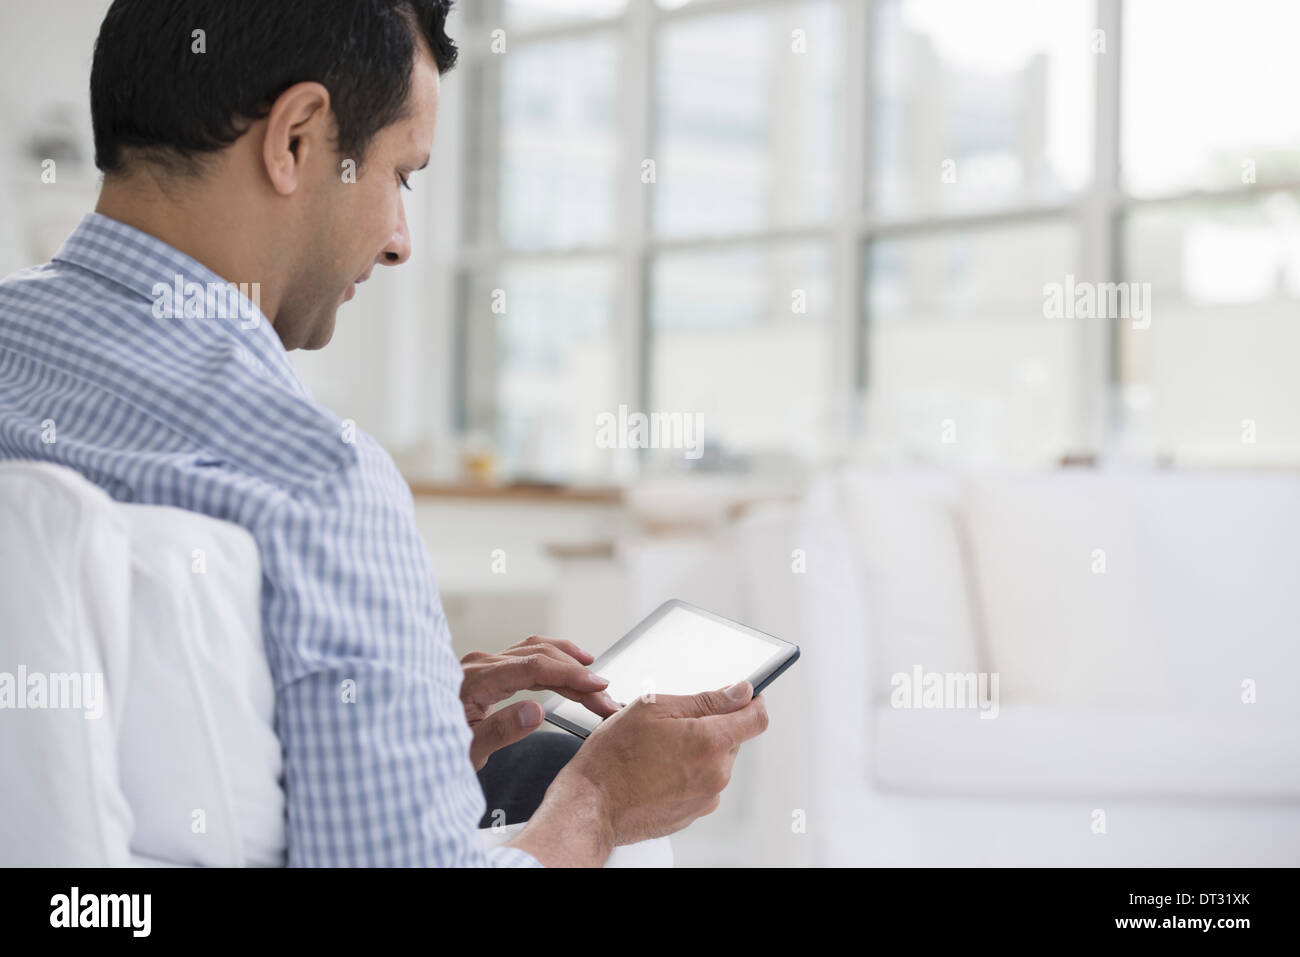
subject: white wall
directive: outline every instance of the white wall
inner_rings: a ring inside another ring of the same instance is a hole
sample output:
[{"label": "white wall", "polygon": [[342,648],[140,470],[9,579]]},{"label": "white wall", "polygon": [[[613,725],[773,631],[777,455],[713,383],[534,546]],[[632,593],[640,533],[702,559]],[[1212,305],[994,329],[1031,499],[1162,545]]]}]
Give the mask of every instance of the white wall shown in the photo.
[{"label": "white wall", "polygon": [[[404,268],[379,270],[341,312],[335,340],[325,352],[294,355],[318,399],[396,450],[420,453],[413,463],[431,462],[436,452],[449,462],[455,457],[438,424],[449,419],[451,285],[441,265],[453,240],[455,183],[445,181],[453,167],[456,79],[447,81],[444,107],[430,169],[414,177],[415,193],[404,194],[416,252]],[[93,140],[90,120],[89,83],[94,41],[110,0],[48,0],[39,3],[0,3],[0,162],[0,276],[47,260],[84,214],[94,209],[100,176],[93,167]],[[27,146],[55,113],[66,118],[84,159],[82,167],[57,164],[55,183],[41,183],[41,161]]]},{"label": "white wall", "polygon": [[[5,131],[0,143],[0,275],[45,260],[94,201],[96,177],[92,162],[93,153],[89,101],[89,74],[95,36],[109,0],[58,0],[46,3],[11,3],[0,5],[0,128]],[[72,132],[84,162],[80,168],[64,162],[55,166],[55,183],[41,183],[41,158],[30,151],[30,142],[38,130],[49,128],[53,115],[59,115]]]}]

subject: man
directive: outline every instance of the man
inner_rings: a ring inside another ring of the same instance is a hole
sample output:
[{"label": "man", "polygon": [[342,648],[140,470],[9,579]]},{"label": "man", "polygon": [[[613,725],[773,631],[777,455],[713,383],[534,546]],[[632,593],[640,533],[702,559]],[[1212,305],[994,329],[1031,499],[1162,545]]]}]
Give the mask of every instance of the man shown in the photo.
[{"label": "man", "polygon": [[[115,0],[100,30],[90,79],[96,162],[105,175],[99,202],[49,263],[0,282],[0,459],[45,459],[73,467],[117,499],[182,507],[241,524],[257,538],[263,565],[263,630],[276,689],[276,722],[285,756],[290,865],[598,865],[620,844],[672,833],[715,807],[741,743],[766,728],[765,704],[748,687],[618,706],[587,667],[593,658],[565,640],[532,638],[499,654],[454,658],[426,551],[416,533],[409,490],[384,451],[314,402],[287,357],[287,350],[325,346],[338,311],[377,266],[399,266],[412,255],[401,199],[413,173],[428,164],[442,73],[455,64],[456,48],[444,31],[448,3],[435,0]],[[486,854],[475,830],[486,806],[475,772],[494,750],[528,736],[543,716],[533,701],[493,712],[491,707],[522,689],[554,689],[608,718],[554,778],[527,826],[511,844]],[[42,441],[42,422],[55,422],[57,442]]]}]

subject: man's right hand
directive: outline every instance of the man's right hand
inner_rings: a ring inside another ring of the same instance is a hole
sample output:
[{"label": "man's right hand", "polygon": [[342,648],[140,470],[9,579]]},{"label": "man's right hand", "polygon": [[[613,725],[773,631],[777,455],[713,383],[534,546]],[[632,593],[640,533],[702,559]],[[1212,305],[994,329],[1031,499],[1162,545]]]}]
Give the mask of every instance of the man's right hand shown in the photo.
[{"label": "man's right hand", "polygon": [[718,808],[720,792],[727,786],[740,745],[767,730],[768,717],[763,697],[753,697],[748,681],[725,689],[686,696],[665,695],[641,696],[601,723],[552,783],[541,806],[512,845],[527,851],[548,866],[568,864],[601,865],[613,846],[669,835]]}]

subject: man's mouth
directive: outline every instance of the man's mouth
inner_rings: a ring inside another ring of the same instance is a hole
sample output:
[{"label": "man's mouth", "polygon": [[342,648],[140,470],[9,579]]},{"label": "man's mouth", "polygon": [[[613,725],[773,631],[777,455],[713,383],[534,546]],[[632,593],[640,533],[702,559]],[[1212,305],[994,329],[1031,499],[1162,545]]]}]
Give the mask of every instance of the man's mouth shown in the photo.
[{"label": "man's mouth", "polygon": [[366,272],[354,280],[352,284],[348,286],[342,298],[343,303],[352,299],[356,292],[356,288],[370,277],[371,270],[367,270]]}]

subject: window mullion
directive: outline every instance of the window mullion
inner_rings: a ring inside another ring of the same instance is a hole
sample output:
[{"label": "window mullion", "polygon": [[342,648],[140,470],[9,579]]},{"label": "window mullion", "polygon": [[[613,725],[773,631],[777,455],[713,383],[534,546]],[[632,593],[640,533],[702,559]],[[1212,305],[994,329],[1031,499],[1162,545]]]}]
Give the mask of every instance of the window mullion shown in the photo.
[{"label": "window mullion", "polygon": [[[1106,38],[1105,52],[1096,54],[1095,122],[1092,190],[1082,197],[1079,219],[1081,232],[1081,273],[1095,282],[1118,282],[1120,269],[1117,240],[1117,216],[1120,203],[1120,81],[1122,0],[1096,0],[1096,26]],[[1077,340],[1078,345],[1075,429],[1072,445],[1078,454],[1099,453],[1105,448],[1110,428],[1113,382],[1113,356],[1116,322],[1078,319]]]},{"label": "window mullion", "polygon": [[[624,105],[618,120],[615,226],[617,283],[614,302],[616,373],[619,393],[613,397],[616,403],[627,403],[632,409],[647,409],[650,401],[650,332],[647,312],[648,292],[649,198],[654,185],[642,182],[642,163],[653,158],[654,58],[654,0],[630,0],[621,26],[623,51],[619,102]],[[639,467],[635,450],[609,450],[615,458],[614,475],[619,478],[633,476]]]},{"label": "window mullion", "polygon": [[839,172],[842,202],[833,229],[832,258],[832,320],[830,329],[832,356],[830,422],[827,436],[832,449],[849,449],[856,426],[864,376],[864,351],[867,347],[864,308],[863,244],[868,235],[864,227],[867,187],[871,174],[870,128],[873,79],[871,33],[873,0],[843,0],[843,39],[839,53],[842,64],[844,131],[843,157]]}]

